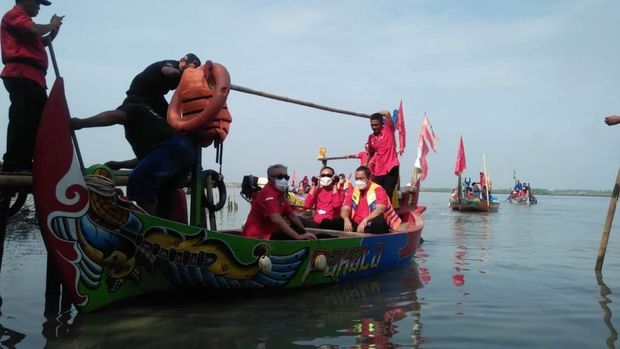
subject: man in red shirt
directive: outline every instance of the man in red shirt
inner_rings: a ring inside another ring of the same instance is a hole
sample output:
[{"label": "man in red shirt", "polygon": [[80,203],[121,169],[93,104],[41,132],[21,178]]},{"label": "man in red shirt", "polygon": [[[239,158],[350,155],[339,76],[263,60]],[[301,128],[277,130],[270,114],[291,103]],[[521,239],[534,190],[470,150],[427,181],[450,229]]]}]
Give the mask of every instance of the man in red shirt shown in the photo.
[{"label": "man in red shirt", "polygon": [[[309,209],[315,209],[315,213],[312,220],[320,227],[326,229],[333,229],[333,219],[340,216],[340,210],[344,200],[344,191],[338,190],[338,177],[335,177],[335,172],[333,168],[327,166],[321,169],[318,184],[313,182],[310,190],[304,201],[304,208]],[[306,222],[302,222],[308,226]]]},{"label": "man in red shirt", "polygon": [[2,17],[0,31],[0,37],[2,53],[2,61],[5,65],[0,75],[9,94],[11,105],[9,109],[9,122],[7,130],[7,148],[4,157],[3,171],[31,171],[35,139],[41,115],[47,99],[45,75],[48,67],[48,60],[44,46],[48,45],[55,37],[62,23],[63,16],[53,15],[49,24],[36,24],[30,19],[39,13],[40,5],[50,6],[50,2],[46,0],[16,0],[16,5]]},{"label": "man in red shirt", "polygon": [[[395,128],[390,113],[386,111],[371,114],[370,123],[373,133],[368,136],[368,159],[366,165],[373,164],[372,171],[374,182],[383,187],[390,197],[393,193],[398,181],[399,175],[399,162],[396,151]],[[399,153],[401,155],[405,149],[400,148]]]},{"label": "man in red shirt", "polygon": [[[289,178],[285,165],[277,164],[269,167],[267,171],[268,177],[268,182],[252,201],[252,205],[245,224],[243,228],[243,236],[261,239],[271,239],[272,236],[283,235],[289,239],[302,240],[313,240],[317,237],[312,233],[306,232],[299,218],[294,214],[292,209],[286,200],[285,195],[288,189],[288,182]],[[290,224],[285,220],[285,216],[289,220]]]},{"label": "man in red shirt", "polygon": [[401,220],[396,213],[393,208],[386,192],[383,188],[370,180],[370,171],[366,166],[361,166],[356,169],[355,176],[355,187],[347,193],[341,211],[341,217],[344,221],[344,231],[351,232],[355,230],[358,233],[371,233],[378,234],[387,233],[391,231],[396,231],[401,224]]}]

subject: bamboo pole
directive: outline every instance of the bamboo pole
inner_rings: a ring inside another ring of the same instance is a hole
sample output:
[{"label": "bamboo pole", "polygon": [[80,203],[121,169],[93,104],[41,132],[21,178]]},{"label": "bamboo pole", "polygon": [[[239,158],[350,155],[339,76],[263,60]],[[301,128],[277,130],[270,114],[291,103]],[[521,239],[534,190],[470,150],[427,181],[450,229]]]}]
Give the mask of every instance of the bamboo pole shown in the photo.
[{"label": "bamboo pole", "polygon": [[260,91],[232,84],[230,89],[236,91],[259,96],[273,99],[281,101],[305,106],[322,110],[343,114],[355,116],[365,118],[370,118],[369,114],[355,112],[331,107],[321,105],[314,103],[277,95],[270,93]]},{"label": "bamboo pole", "polygon": [[611,197],[606,219],[603,229],[602,235],[600,243],[598,255],[596,263],[595,270],[598,271],[602,270],[605,255],[611,228],[615,213],[618,200],[620,193],[620,169],[619,169],[616,180]]},{"label": "bamboo pole", "polygon": [[488,183],[489,183],[488,179],[488,175],[486,163],[486,158],[484,153],[483,156],[483,167],[485,179],[485,186],[486,192],[487,206],[489,211],[491,210],[490,207],[491,204],[489,196],[489,187]]}]

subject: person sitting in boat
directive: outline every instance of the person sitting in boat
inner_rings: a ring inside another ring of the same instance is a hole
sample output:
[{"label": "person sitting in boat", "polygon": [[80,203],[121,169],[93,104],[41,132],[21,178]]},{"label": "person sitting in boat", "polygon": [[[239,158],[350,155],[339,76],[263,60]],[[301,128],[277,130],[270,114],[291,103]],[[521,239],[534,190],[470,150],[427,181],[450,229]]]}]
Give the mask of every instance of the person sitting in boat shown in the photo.
[{"label": "person sitting in boat", "polygon": [[516,182],[514,188],[514,192],[518,193],[523,190],[523,184],[519,181],[521,180],[516,180]]},{"label": "person sitting in boat", "polygon": [[344,191],[338,191],[338,177],[335,177],[335,172],[333,168],[329,167],[323,167],[320,172],[318,183],[312,182],[313,184],[304,202],[304,208],[309,209],[314,209],[313,223],[302,221],[306,226],[320,227],[326,229],[331,229],[334,225],[334,218],[339,217],[341,208],[344,200]]},{"label": "person sitting in boat", "polygon": [[473,182],[475,183],[472,183],[472,194],[479,199],[481,190],[478,183],[477,182]]},{"label": "person sitting in boat", "polygon": [[[134,78],[123,102],[117,109],[103,112],[85,119],[72,118],[71,126],[76,129],[122,124],[125,130],[125,136],[137,158],[125,161],[111,161],[105,164],[113,169],[126,168],[134,168],[128,180],[127,189],[127,196],[150,214],[168,218],[172,210],[172,193],[184,184],[194,164],[196,155],[194,143],[190,137],[178,133],[169,126],[166,120],[167,103],[163,95],[178,85],[182,71],[189,67],[197,68],[201,64],[199,58],[192,54],[187,54],[178,61],[162,61],[152,64]],[[160,99],[164,99],[165,105],[161,105],[161,100],[155,97],[156,92],[162,95]]]},{"label": "person sitting in boat", "polygon": [[338,175],[339,180],[337,186],[338,184],[338,190],[346,193],[352,186],[350,182],[349,182],[343,172]]},{"label": "person sitting in boat", "polygon": [[285,166],[281,164],[276,164],[269,167],[267,171],[268,178],[268,182],[252,201],[251,208],[244,226],[243,227],[243,236],[260,239],[285,238],[300,240],[312,240],[317,239],[315,235],[306,231],[299,218],[294,214],[293,210],[285,198],[285,194],[288,188],[288,181],[289,177]]},{"label": "person sitting in boat", "polygon": [[384,188],[370,180],[370,168],[363,166],[359,166],[355,172],[355,187],[347,193],[341,211],[341,218],[343,222],[343,230],[349,232],[382,234],[397,230],[401,223],[401,219],[396,213]]}]

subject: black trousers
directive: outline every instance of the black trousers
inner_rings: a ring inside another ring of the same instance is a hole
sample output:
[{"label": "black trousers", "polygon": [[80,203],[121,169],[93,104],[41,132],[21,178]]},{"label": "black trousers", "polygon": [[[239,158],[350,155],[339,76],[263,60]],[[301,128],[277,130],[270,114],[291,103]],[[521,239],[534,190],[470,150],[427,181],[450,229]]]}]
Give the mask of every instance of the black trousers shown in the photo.
[{"label": "black trousers", "polygon": [[[382,214],[380,216],[370,220],[369,224],[364,228],[364,233],[377,234],[382,234],[390,232],[390,229]],[[344,221],[341,217],[337,217],[332,220],[323,220],[321,223],[321,228],[325,229],[338,230],[344,230]],[[358,226],[355,222],[352,222],[353,227],[353,231],[356,231]]]},{"label": "black trousers", "polygon": [[399,166],[394,166],[386,175],[380,176],[375,176],[373,180],[376,183],[382,186],[385,190],[390,200],[398,183],[399,175]]},{"label": "black trousers", "polygon": [[47,100],[46,90],[33,80],[22,78],[3,78],[4,85],[9,94],[11,104],[9,108],[9,121],[7,129],[7,145],[4,157],[3,171],[10,171],[31,170],[34,153],[34,147],[40,119]]}]

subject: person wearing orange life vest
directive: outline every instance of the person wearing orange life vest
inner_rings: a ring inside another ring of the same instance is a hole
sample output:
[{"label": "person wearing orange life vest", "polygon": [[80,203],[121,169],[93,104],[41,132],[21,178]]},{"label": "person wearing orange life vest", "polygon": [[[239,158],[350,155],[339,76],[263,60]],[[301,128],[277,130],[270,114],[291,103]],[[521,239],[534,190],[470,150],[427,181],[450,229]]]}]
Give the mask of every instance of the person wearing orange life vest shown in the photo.
[{"label": "person wearing orange life vest", "polygon": [[379,234],[386,233],[397,230],[401,223],[401,219],[397,214],[392,206],[386,191],[379,185],[370,180],[370,171],[366,166],[361,166],[356,169],[355,176],[355,186],[346,195],[341,211],[341,217],[344,222],[344,231],[348,232],[367,233]]}]

